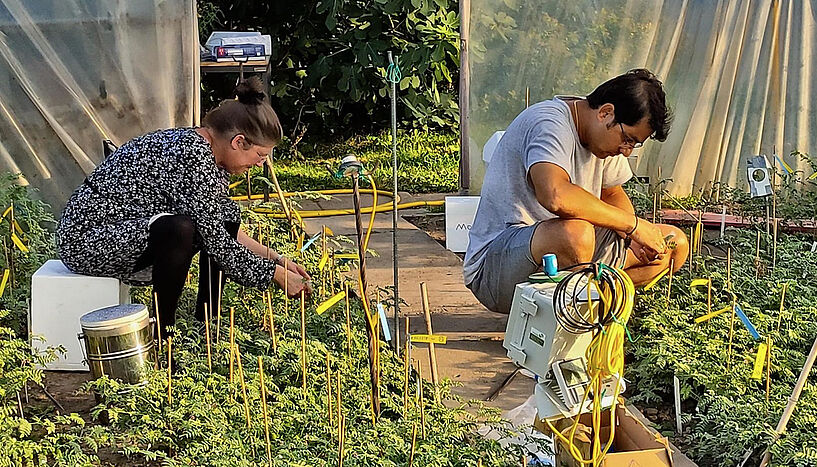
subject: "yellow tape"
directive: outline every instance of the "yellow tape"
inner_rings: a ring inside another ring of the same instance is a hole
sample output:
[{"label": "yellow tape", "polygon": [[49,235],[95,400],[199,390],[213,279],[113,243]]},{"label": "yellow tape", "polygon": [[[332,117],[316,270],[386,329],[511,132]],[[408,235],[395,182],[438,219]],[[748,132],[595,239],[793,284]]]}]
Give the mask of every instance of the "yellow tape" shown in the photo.
[{"label": "yellow tape", "polygon": [[15,245],[24,253],[28,253],[29,249],[24,245],[20,239],[16,234],[16,233],[12,232],[11,237],[12,240]]},{"label": "yellow tape", "polygon": [[10,276],[10,271],[9,269],[5,269],[2,279],[0,282],[0,297],[2,297],[6,287],[8,280]]},{"label": "yellow tape", "polygon": [[754,364],[753,370],[751,375],[751,379],[760,380],[761,378],[764,365],[766,359],[766,355],[768,348],[766,343],[760,343]]},{"label": "yellow tape", "polygon": [[342,254],[336,254],[335,257],[337,259],[350,259],[355,260],[359,258],[359,257],[357,253],[344,253]]},{"label": "yellow tape", "polygon": [[413,334],[409,337],[411,342],[420,343],[446,344],[447,340],[447,336],[443,335],[429,334]]},{"label": "yellow tape", "polygon": [[[0,215],[0,218],[5,218],[11,211],[12,213],[13,206],[9,206],[3,213],[1,217]],[[817,174],[817,172],[814,173]]]},{"label": "yellow tape", "polygon": [[326,265],[328,261],[329,257],[327,252],[325,250],[323,255],[324,256],[322,256],[318,266],[319,270],[322,271]]},{"label": "yellow tape", "polygon": [[693,321],[697,324],[708,320],[718,316],[730,310],[731,310],[731,305],[697,318]]},{"label": "yellow tape", "polygon": [[811,180],[817,178],[817,171],[815,171],[812,175],[808,177],[808,180]]},{"label": "yellow tape", "polygon": [[699,286],[706,286],[710,283],[710,279],[702,279],[698,278],[700,279],[693,279],[690,284],[690,287],[693,288]]},{"label": "yellow tape", "polygon": [[662,271],[662,272],[646,285],[644,286],[643,290],[645,291],[649,290],[655,286],[659,280],[663,277],[669,272],[669,268],[666,269]]},{"label": "yellow tape", "polygon": [[323,228],[324,228],[324,232],[325,234],[330,236],[334,236],[334,234],[332,230],[327,226],[324,225]]},{"label": "yellow tape", "polygon": [[346,295],[344,291],[341,291],[322,303],[317,307],[316,312],[319,315],[323,313],[343,299]]}]

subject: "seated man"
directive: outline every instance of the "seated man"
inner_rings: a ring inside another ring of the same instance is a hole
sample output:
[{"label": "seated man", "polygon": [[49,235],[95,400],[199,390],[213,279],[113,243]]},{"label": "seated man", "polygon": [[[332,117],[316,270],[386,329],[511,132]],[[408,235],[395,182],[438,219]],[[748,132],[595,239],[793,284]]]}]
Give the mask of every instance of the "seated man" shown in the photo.
[{"label": "seated man", "polygon": [[[541,267],[543,254],[555,253],[560,269],[591,261],[624,268],[636,286],[646,284],[674,261],[674,270],[680,269],[687,257],[689,247],[685,234],[677,227],[651,223],[635,215],[633,205],[621,185],[633,176],[626,158],[648,138],[665,141],[671,121],[662,84],[649,70],[635,69],[605,82],[586,97],[559,97],[532,105],[515,118],[498,145],[488,166],[464,264],[464,282],[483,305],[496,312],[509,313],[515,286]],[[671,233],[676,247],[669,250],[666,239]]]}]

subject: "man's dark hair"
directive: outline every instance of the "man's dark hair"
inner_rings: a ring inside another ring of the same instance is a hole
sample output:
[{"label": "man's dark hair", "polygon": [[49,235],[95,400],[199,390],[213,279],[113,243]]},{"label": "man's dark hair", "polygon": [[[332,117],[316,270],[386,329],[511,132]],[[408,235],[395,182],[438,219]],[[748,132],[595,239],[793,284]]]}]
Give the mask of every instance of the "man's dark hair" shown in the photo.
[{"label": "man's dark hair", "polygon": [[669,132],[672,118],[671,113],[667,106],[662,82],[651,72],[645,69],[634,69],[609,80],[598,86],[586,99],[591,108],[596,109],[606,103],[614,104],[615,122],[633,126],[647,116],[649,125],[654,132],[652,138],[661,141],[665,141]]}]

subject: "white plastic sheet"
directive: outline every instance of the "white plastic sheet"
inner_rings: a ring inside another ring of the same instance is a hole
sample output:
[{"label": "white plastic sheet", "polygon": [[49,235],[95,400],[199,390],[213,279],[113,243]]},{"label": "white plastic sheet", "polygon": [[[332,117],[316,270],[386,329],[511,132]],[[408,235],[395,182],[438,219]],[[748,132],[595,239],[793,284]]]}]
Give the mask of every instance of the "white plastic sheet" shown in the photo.
[{"label": "white plastic sheet", "polygon": [[636,174],[656,177],[660,166],[662,178],[673,178],[669,189],[677,195],[708,187],[713,181],[722,181],[734,186],[746,186],[746,159],[754,154],[776,152],[793,168],[811,176],[809,163],[789,155],[794,150],[815,155],[817,113],[810,108],[816,76],[812,73],[815,53],[817,0],[575,0],[571,1],[471,0],[469,45],[471,77],[469,158],[473,191],[478,192],[483,175],[482,146],[496,130],[503,130],[525,106],[525,88],[530,88],[531,102],[547,99],[556,94],[587,94],[598,84],[631,68],[648,67],[664,80],[676,121],[666,143],[648,142],[632,162]]},{"label": "white plastic sheet", "polygon": [[43,197],[59,211],[72,191],[103,158],[102,139],[109,139],[118,145],[133,137],[155,129],[193,124],[198,111],[198,36],[194,0],[147,0],[133,1],[105,0],[0,0],[0,170],[23,173],[26,182],[40,189]]}]

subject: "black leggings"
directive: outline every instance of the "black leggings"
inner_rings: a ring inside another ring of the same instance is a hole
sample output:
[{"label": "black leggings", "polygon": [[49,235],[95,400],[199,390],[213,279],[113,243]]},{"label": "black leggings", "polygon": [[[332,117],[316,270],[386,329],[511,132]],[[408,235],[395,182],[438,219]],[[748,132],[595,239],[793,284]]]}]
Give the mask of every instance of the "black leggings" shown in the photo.
[{"label": "black leggings", "polygon": [[[162,328],[175,325],[175,314],[193,257],[199,249],[196,241],[197,233],[192,218],[185,215],[166,215],[155,220],[150,227],[147,247],[137,261],[134,272],[149,266],[153,266],[153,289],[157,297],[159,318]],[[204,320],[204,304],[215,305],[219,299],[217,295],[222,289],[226,278],[222,273],[222,283],[218,282],[220,266],[205,250],[201,249],[199,259],[199,283],[195,313],[196,319]],[[237,238],[239,223],[225,222],[225,228],[233,238]]]}]

